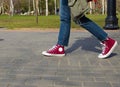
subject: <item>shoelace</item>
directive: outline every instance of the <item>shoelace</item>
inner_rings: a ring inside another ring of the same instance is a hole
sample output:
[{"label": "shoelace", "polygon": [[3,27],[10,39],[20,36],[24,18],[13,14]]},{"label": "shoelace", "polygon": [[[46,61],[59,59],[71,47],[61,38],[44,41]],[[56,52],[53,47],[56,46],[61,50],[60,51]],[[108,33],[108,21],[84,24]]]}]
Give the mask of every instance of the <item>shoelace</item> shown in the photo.
[{"label": "shoelace", "polygon": [[53,47],[48,50],[51,51],[52,51],[56,49],[58,47],[56,45],[54,46]]},{"label": "shoelace", "polygon": [[102,55],[105,51],[105,44],[101,43],[102,47]]},{"label": "shoelace", "polygon": [[102,43],[100,43],[102,46],[102,54],[104,54],[107,47],[106,44]]}]

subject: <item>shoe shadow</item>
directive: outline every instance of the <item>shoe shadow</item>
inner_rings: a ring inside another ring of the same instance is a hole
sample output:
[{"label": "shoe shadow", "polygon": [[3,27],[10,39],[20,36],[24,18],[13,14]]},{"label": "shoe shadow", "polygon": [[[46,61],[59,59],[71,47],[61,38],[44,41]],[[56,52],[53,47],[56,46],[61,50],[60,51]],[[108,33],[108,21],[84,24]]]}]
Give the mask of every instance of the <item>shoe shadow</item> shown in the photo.
[{"label": "shoe shadow", "polygon": [[3,41],[5,39],[0,39],[0,41]]},{"label": "shoe shadow", "polygon": [[107,60],[109,58],[113,58],[111,57],[118,55],[117,53],[112,53],[108,58],[107,56]]},{"label": "shoe shadow", "polygon": [[66,50],[66,53],[70,53],[80,48],[83,50],[87,51],[91,51],[99,53],[101,52],[101,49],[98,49],[102,47],[101,46],[98,40],[93,36],[92,36],[88,38],[82,38],[84,37],[80,38],[76,38],[76,40],[72,45],[71,47]]}]

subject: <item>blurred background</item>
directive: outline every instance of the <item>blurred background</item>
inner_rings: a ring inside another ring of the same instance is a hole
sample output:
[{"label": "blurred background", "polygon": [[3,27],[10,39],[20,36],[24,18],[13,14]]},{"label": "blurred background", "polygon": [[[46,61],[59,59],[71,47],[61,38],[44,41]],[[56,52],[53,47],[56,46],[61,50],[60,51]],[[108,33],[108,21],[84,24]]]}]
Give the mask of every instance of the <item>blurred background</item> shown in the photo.
[{"label": "blurred background", "polygon": [[[38,15],[45,15],[47,16],[50,15],[59,14],[59,0],[0,0],[0,12],[1,16],[3,14],[14,15],[12,14],[27,15],[34,15],[37,11]],[[107,0],[94,0],[88,3],[91,9],[92,10],[88,13],[93,14],[106,14],[107,8]],[[120,11],[120,0],[116,0],[117,6],[116,5],[117,9],[116,7],[117,15]]]}]

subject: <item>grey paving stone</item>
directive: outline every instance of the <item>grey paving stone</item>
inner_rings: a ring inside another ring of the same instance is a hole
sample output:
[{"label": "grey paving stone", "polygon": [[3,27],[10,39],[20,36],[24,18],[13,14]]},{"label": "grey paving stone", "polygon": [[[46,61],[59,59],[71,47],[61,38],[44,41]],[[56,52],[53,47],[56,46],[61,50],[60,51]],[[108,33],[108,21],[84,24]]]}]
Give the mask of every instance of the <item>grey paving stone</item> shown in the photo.
[{"label": "grey paving stone", "polygon": [[84,82],[83,84],[85,85],[82,87],[111,87],[113,86],[109,83],[103,82]]},{"label": "grey paving stone", "polygon": [[[42,32],[38,31],[34,32],[30,31],[8,31],[2,30],[0,33],[0,87],[119,87],[120,79],[120,48],[119,44],[118,46],[113,53],[108,59],[98,59],[97,56],[101,51],[101,47],[98,40],[89,33],[85,31],[75,32],[71,32],[70,42],[69,46],[65,48],[66,50],[67,55],[64,57],[59,58],[57,57],[48,57],[41,55],[41,51],[48,49],[56,43],[57,37],[58,32]],[[118,31],[107,31],[109,35],[110,36],[114,38],[120,43],[120,30],[116,30]]]}]

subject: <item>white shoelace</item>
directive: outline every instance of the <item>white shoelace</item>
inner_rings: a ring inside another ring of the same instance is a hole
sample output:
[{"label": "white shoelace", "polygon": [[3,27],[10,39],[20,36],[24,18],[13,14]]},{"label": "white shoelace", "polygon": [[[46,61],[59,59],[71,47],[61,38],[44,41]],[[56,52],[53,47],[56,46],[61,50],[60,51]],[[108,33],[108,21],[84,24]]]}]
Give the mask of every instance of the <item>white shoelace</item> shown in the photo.
[{"label": "white shoelace", "polygon": [[105,52],[105,48],[107,47],[106,44],[100,43],[102,46],[102,54],[106,53]]},{"label": "white shoelace", "polygon": [[53,47],[48,50],[50,51],[56,49],[57,46],[55,44]]}]

